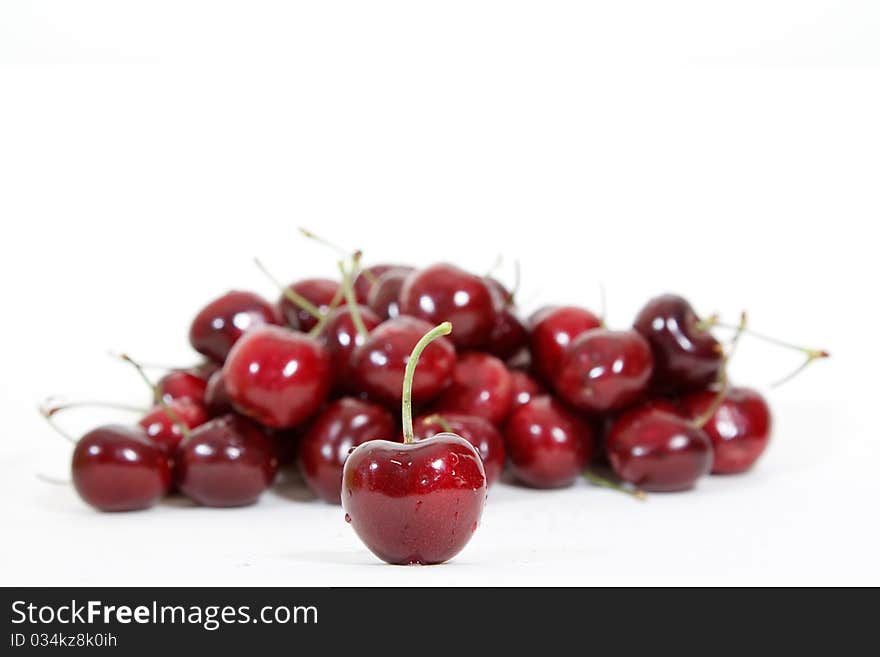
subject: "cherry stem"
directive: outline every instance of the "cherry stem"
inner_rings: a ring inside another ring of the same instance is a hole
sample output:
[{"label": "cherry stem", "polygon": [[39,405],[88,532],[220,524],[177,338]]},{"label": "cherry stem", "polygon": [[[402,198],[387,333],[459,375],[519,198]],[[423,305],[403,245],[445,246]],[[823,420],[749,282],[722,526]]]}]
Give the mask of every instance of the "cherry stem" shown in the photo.
[{"label": "cherry stem", "polygon": [[341,285],[332,298],[327,310],[316,323],[312,329],[308,333],[309,336],[314,338],[320,334],[330,317],[333,311],[337,308],[344,298],[342,286]]},{"label": "cherry stem", "polygon": [[350,315],[358,333],[362,338],[366,339],[369,333],[363,321],[353,288],[353,279],[359,259],[357,255],[352,259],[352,265],[350,270],[346,268],[345,264],[342,260],[337,263],[340,272],[342,276],[342,288],[349,310]]},{"label": "cherry stem", "polygon": [[51,403],[47,401],[43,407],[44,411],[50,416],[54,416],[58,412],[65,411],[70,409],[95,407],[100,408],[106,408],[137,413],[146,413],[148,409],[124,403],[84,400],[60,403]]},{"label": "cherry stem", "polygon": [[38,471],[35,475],[37,479],[45,483],[55,485],[62,485],[67,486],[73,483],[69,480],[66,480],[49,476],[39,472]]},{"label": "cherry stem", "polygon": [[189,428],[171,408],[157,388],[147,376],[142,365],[126,354],[118,354],[118,358],[132,365],[136,371],[153,393],[154,400],[162,409],[168,417],[177,427],[184,439],[188,437],[190,433]]},{"label": "cherry stem", "polygon": [[303,236],[335,251],[346,258],[350,256],[353,252],[317,235],[306,228],[300,227],[299,231]]},{"label": "cherry stem", "polygon": [[712,402],[703,414],[694,419],[693,423],[697,428],[701,428],[710,421],[722,404],[729,389],[729,378],[727,370],[728,365],[735,352],[741,337],[746,330],[747,320],[747,313],[743,311],[735,334],[726,353],[723,355],[718,380],[719,390]]},{"label": "cherry stem", "polygon": [[406,364],[403,382],[402,395],[402,420],[404,444],[410,444],[414,442],[414,435],[412,415],[412,387],[415,371],[420,357],[425,348],[433,341],[452,332],[452,324],[447,321],[436,326],[429,331],[416,343]]},{"label": "cherry stem", "polygon": [[255,257],[254,262],[264,275],[271,280],[287,299],[297,307],[312,315],[316,319],[321,319],[322,315],[321,310],[307,299],[288,286],[282,284],[277,278],[273,276],[261,261]]},{"label": "cherry stem", "polygon": [[37,408],[41,415],[53,429],[58,434],[73,444],[77,444],[78,440],[58,425],[54,418],[53,414],[45,404]]},{"label": "cherry stem", "polygon": [[425,422],[438,424],[444,432],[450,433],[454,433],[454,432],[451,426],[442,415],[438,414],[433,414],[425,418]]},{"label": "cherry stem", "polygon": [[641,501],[647,501],[647,496],[643,491],[633,486],[616,482],[601,476],[587,469],[583,474],[584,478],[591,484],[596,486],[613,490],[627,494]]},{"label": "cherry stem", "polygon": [[498,254],[492,264],[489,268],[483,278],[489,278],[499,269],[503,262],[503,254]]}]

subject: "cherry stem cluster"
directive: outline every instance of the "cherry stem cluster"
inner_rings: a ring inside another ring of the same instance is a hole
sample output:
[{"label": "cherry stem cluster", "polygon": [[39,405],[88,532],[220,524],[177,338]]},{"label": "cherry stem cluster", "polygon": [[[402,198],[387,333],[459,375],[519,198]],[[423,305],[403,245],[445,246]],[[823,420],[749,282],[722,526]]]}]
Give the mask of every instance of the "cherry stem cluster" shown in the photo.
[{"label": "cherry stem cluster", "polygon": [[352,259],[350,268],[347,268],[344,261],[339,261],[337,264],[342,277],[341,289],[346,300],[351,318],[359,335],[365,339],[368,335],[368,331],[363,321],[357,301],[354,294],[353,281],[359,266],[359,255],[356,254]]},{"label": "cherry stem cluster", "polygon": [[403,382],[402,395],[402,415],[403,437],[405,444],[410,444],[414,442],[414,435],[412,413],[412,388],[415,371],[420,357],[425,348],[433,341],[452,332],[452,324],[447,321],[436,326],[429,331],[416,343],[406,364]]},{"label": "cherry stem cluster", "polygon": [[693,423],[696,427],[701,428],[709,422],[724,401],[729,388],[729,384],[728,365],[735,352],[741,337],[746,330],[747,322],[747,313],[743,311],[734,336],[727,351],[722,358],[718,380],[719,390],[712,402],[705,412],[696,418]]}]

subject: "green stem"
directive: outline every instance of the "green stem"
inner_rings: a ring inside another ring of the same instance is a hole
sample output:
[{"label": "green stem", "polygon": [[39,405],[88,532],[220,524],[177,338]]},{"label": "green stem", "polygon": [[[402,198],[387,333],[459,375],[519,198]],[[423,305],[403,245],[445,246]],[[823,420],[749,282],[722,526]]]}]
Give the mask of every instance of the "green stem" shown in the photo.
[{"label": "green stem", "polygon": [[402,419],[404,444],[411,444],[414,440],[414,434],[412,416],[412,387],[415,371],[420,357],[425,348],[433,341],[452,332],[452,324],[448,321],[440,324],[429,331],[419,340],[413,349],[406,365],[403,382],[402,397]]},{"label": "green stem", "polygon": [[189,428],[171,408],[160,393],[158,389],[147,376],[141,364],[133,359],[125,353],[117,355],[119,358],[132,365],[142,379],[152,391],[155,402],[160,406],[168,417],[177,427],[185,439],[191,434]]},{"label": "green stem", "polygon": [[450,433],[454,433],[453,428],[442,415],[438,414],[433,414],[425,418],[425,422],[438,424],[444,432]]},{"label": "green stem", "polygon": [[745,312],[742,312],[739,326],[737,327],[737,331],[732,340],[727,352],[723,355],[718,380],[719,386],[719,390],[712,402],[703,414],[694,419],[693,423],[696,427],[701,428],[705,426],[711,419],[722,404],[729,389],[729,378],[727,370],[728,365],[735,352],[741,337],[746,330],[747,316]]},{"label": "green stem", "polygon": [[341,285],[332,298],[327,310],[316,323],[312,329],[308,333],[309,337],[317,337],[321,332],[335,309],[337,308],[344,298],[342,286]]},{"label": "green stem", "polygon": [[265,266],[258,258],[254,258],[254,262],[259,269],[270,279],[287,299],[296,306],[313,316],[316,319],[321,319],[322,315],[321,310],[307,299],[288,286],[284,285],[275,277],[271,274]]},{"label": "green stem", "polygon": [[348,257],[352,252],[343,248],[336,244],[317,235],[306,228],[300,227],[299,231],[303,236],[327,247],[345,257]]},{"label": "green stem", "polygon": [[627,494],[643,502],[648,498],[644,492],[637,488],[615,482],[599,475],[587,469],[583,474],[584,478],[592,484],[596,486],[613,490]]},{"label": "green stem", "polygon": [[353,285],[353,276],[357,261],[357,257],[353,260],[352,271],[347,270],[343,261],[338,261],[338,267],[342,276],[342,286],[351,317],[357,331],[362,338],[367,338],[369,333],[364,323],[354,294]]}]

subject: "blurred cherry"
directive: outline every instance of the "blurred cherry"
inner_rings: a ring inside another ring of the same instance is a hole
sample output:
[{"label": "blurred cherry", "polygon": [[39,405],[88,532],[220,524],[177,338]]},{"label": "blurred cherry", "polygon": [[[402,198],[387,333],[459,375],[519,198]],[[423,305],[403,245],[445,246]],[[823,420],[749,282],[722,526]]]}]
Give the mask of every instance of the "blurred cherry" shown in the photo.
[{"label": "blurred cherry", "polygon": [[274,306],[256,294],[242,291],[230,291],[211,302],[198,313],[191,324],[189,338],[191,345],[200,353],[222,364],[232,347],[245,331],[258,326],[281,324],[281,320]]}]

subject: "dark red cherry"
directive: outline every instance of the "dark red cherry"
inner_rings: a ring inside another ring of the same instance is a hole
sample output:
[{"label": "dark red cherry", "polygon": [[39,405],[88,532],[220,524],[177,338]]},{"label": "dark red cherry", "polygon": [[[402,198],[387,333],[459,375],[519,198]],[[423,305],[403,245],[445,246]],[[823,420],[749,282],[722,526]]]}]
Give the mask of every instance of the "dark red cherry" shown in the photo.
[{"label": "dark red cherry", "polygon": [[[396,407],[401,403],[404,371],[412,349],[425,333],[432,328],[430,324],[413,317],[402,316],[385,321],[374,329],[363,345],[357,348],[353,354],[351,363],[352,375],[356,390],[363,392],[376,400]],[[441,338],[430,344],[421,356],[412,391],[414,404],[422,404],[432,401],[450,384],[456,360],[455,348],[449,339]]]},{"label": "dark red cherry", "polygon": [[194,403],[188,399],[165,402],[170,412],[164,407],[158,404],[140,419],[138,424],[143,428],[150,440],[161,447],[169,454],[173,454],[183,438],[182,430],[178,421],[188,429],[192,430],[209,420],[207,413],[202,405]]},{"label": "dark red cherry", "polygon": [[191,499],[204,506],[223,507],[245,506],[254,503],[271,484],[277,471],[277,462],[270,441],[258,426],[246,419],[235,415],[227,415],[210,421],[191,432],[189,436],[181,442],[175,457],[175,478],[180,490]]},{"label": "dark red cherry", "polygon": [[303,431],[301,427],[290,429],[271,429],[263,427],[262,429],[269,440],[273,454],[279,467],[286,466],[296,462],[298,446],[302,436]]},{"label": "dark red cherry", "polygon": [[443,321],[450,321],[455,327],[451,337],[456,347],[477,348],[487,344],[495,321],[495,309],[492,295],[484,279],[449,264],[436,264],[411,274],[405,282],[400,295],[400,313],[422,319],[433,325]]},{"label": "dark red cherry", "polygon": [[387,439],[395,434],[396,426],[391,414],[382,406],[350,398],[342,398],[327,406],[315,419],[300,441],[298,451],[299,468],[309,488],[322,499],[331,503],[340,504],[343,466],[352,448],[370,440]]},{"label": "dark red cherry", "polygon": [[[764,398],[754,390],[742,387],[732,387],[726,391],[720,404],[702,428],[712,441],[714,453],[712,472],[718,474],[740,473],[749,469],[765,450],[771,436],[772,420],[770,410]],[[686,395],[682,400],[682,406],[691,419],[702,418],[710,410],[718,395],[718,391],[706,390]]]},{"label": "dark red cherry", "polygon": [[[316,307],[323,313],[328,311],[331,304],[339,291],[340,285],[338,281],[322,278],[309,278],[292,283],[289,288],[298,294]],[[319,320],[306,310],[298,306],[283,294],[278,301],[278,307],[284,319],[290,327],[305,332],[310,331]]]},{"label": "dark red cherry", "polygon": [[482,460],[487,482],[490,486],[499,479],[505,464],[506,458],[503,437],[491,422],[481,417],[452,413],[423,415],[414,421],[414,432],[418,440],[423,440],[442,433],[451,433],[461,436],[476,448]]},{"label": "dark red cherry", "polygon": [[512,405],[511,410],[527,403],[534,397],[546,394],[547,391],[533,378],[524,371],[516,370],[511,370]]},{"label": "dark red cherry", "polygon": [[[318,339],[325,347],[330,356],[335,389],[342,390],[351,389],[351,372],[350,368],[351,356],[355,349],[366,341],[366,337],[359,333],[352,318],[350,308],[346,306],[333,309],[329,317],[318,335]],[[379,317],[370,309],[365,306],[358,305],[358,310],[366,330],[371,331],[381,323]]]},{"label": "dark red cherry", "polygon": [[454,367],[452,382],[435,404],[436,411],[444,413],[449,412],[482,417],[497,425],[506,419],[511,409],[513,392],[510,373],[504,363],[492,355],[481,352],[469,352],[462,355]]},{"label": "dark red cherry", "polygon": [[199,312],[191,324],[189,338],[191,345],[200,353],[219,363],[223,363],[230,349],[246,330],[259,326],[281,324],[281,320],[274,306],[256,294],[242,291],[230,291],[210,303]]},{"label": "dark red cherry", "polygon": [[208,378],[189,370],[172,370],[160,378],[156,385],[157,393],[161,395],[164,401],[169,402],[173,400],[187,400],[199,404],[203,403]]},{"label": "dark red cherry", "polygon": [[149,440],[141,428],[118,425],[107,425],[89,431],[77,442],[72,461],[72,480],[77,493],[85,502],[102,511],[128,511],[144,509],[154,505],[168,492],[171,484],[171,471],[168,455],[159,447]]},{"label": "dark red cherry", "polygon": [[594,449],[594,433],[590,424],[576,415],[561,403],[549,396],[539,396],[516,408],[512,413],[506,425],[504,435],[507,454],[515,476],[524,483],[535,488],[556,488],[570,485],[581,475]]},{"label": "dark red cherry", "polygon": [[389,271],[406,272],[410,272],[414,268],[404,265],[380,264],[367,267],[362,269],[355,278],[353,285],[356,300],[360,304],[369,304],[370,295],[377,282]]},{"label": "dark red cherry", "polygon": [[293,427],[303,422],[316,412],[326,399],[331,383],[331,369],[330,358],[325,348],[316,340],[304,334],[283,327],[267,326],[249,332],[238,342],[230,353],[223,369],[225,388],[236,409],[268,427],[277,428]]},{"label": "dark red cherry", "polygon": [[651,377],[653,361],[650,347],[645,339],[636,331],[615,331],[604,329],[592,329],[575,338],[568,347],[557,371],[554,383],[557,391],[563,399],[576,408],[589,413],[607,413],[626,407],[640,398],[646,391]]},{"label": "dark red cherry", "polygon": [[654,357],[654,370],[652,388],[659,392],[673,394],[704,388],[717,381],[723,358],[723,352],[720,344],[708,330],[703,330],[699,325],[700,319],[688,301],[680,296],[668,294],[651,299],[639,313],[634,323],[634,328],[649,341]]},{"label": "dark red cherry", "polygon": [[588,310],[572,306],[544,307],[530,317],[530,330],[529,343],[532,366],[537,375],[546,383],[552,383],[565,352],[571,342],[586,331],[601,327],[601,320]]},{"label": "dark red cherry", "polygon": [[348,520],[360,538],[377,557],[391,564],[436,564],[449,560],[462,550],[477,528],[485,502],[487,482],[482,460],[476,449],[462,437],[442,432],[428,439],[406,444],[380,440],[366,442],[352,452],[344,466],[342,503]]},{"label": "dark red cherry", "polygon": [[606,437],[605,446],[611,466],[619,477],[643,490],[663,492],[691,489],[700,477],[708,473],[712,464],[712,444],[705,432],[690,421],[660,408],[637,408],[625,413],[613,423]]},{"label": "dark red cherry", "polygon": [[400,295],[404,282],[413,270],[412,268],[393,268],[383,273],[371,287],[367,302],[369,306],[383,321],[400,315]]},{"label": "dark red cherry", "polygon": [[204,398],[204,408],[211,417],[216,417],[233,412],[234,408],[227,392],[222,369],[211,374],[206,387]]}]

